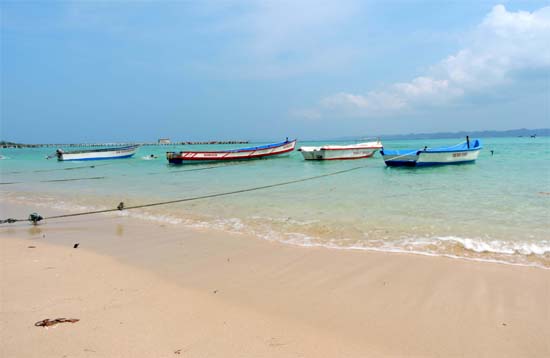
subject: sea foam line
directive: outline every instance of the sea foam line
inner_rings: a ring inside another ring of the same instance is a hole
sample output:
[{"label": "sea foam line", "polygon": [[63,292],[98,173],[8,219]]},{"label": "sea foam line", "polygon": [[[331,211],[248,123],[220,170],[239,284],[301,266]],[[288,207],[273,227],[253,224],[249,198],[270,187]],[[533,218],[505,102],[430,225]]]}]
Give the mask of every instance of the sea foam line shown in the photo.
[{"label": "sea foam line", "polygon": [[[432,251],[428,246],[435,246],[441,250],[441,244],[448,243],[456,244],[469,252],[480,254],[488,253],[513,257],[543,256],[550,253],[550,241],[544,240],[539,246],[535,243],[515,242],[496,240],[485,241],[481,239],[463,238],[453,236],[425,238],[408,238],[399,240],[365,240],[363,245],[341,245],[346,241],[357,242],[361,240],[344,239],[332,240],[325,242],[319,242],[320,238],[313,237],[300,233],[278,233],[271,230],[267,232],[255,230],[240,219],[236,218],[213,219],[209,221],[183,218],[171,215],[151,213],[146,211],[118,211],[115,215],[175,225],[181,224],[193,229],[209,229],[220,230],[236,234],[250,233],[262,239],[303,247],[318,247],[341,250],[355,250],[410,254],[437,257],[445,257],[480,262],[485,262],[546,269],[550,268],[537,262],[515,262],[490,258],[472,257]],[[86,210],[105,210],[105,206],[84,206],[51,197],[43,196],[38,200],[19,195],[13,201],[28,203],[31,199],[33,204],[40,207],[49,207],[57,210],[75,212]],[[273,219],[274,222],[283,220]]]},{"label": "sea foam line", "polygon": [[450,254],[442,252],[436,252],[412,250],[395,247],[383,247],[361,246],[342,246],[332,243],[324,243],[316,242],[308,237],[302,243],[293,239],[273,239],[263,237],[270,241],[278,241],[286,244],[303,247],[313,247],[338,250],[374,251],[375,252],[392,253],[409,254],[434,257],[443,257],[469,261],[491,263],[525,267],[533,267],[543,269],[550,270],[550,267],[534,262],[524,263],[501,260],[490,258],[470,257]]}]

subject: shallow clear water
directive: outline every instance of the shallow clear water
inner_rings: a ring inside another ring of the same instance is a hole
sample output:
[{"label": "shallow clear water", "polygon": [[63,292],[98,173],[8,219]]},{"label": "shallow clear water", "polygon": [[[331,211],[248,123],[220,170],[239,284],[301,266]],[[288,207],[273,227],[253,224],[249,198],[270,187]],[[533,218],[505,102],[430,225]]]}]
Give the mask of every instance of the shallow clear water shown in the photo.
[{"label": "shallow clear water", "polygon": [[[335,248],[361,249],[410,252],[550,267],[550,138],[483,138],[484,148],[475,164],[420,168],[387,168],[378,153],[373,158],[348,161],[311,162],[303,160],[299,151],[283,157],[220,165],[194,165],[170,166],[164,158],[164,151],[178,150],[235,148],[240,146],[143,146],[132,159],[86,162],[60,162],[44,159],[54,148],[26,149],[2,149],[0,153],[8,159],[0,160],[2,197],[6,200],[35,203],[38,211],[40,206],[51,206],[72,211],[115,207],[122,200],[128,205],[183,198],[259,186],[329,173],[355,167],[363,168],[339,175],[263,190],[228,196],[130,211],[123,214],[180,225],[208,227],[231,231],[252,233],[262,238],[302,245],[317,245]],[[457,144],[461,139],[436,140],[383,141],[385,147],[393,149],[431,147]],[[43,182],[50,180],[88,178],[103,177],[77,181]],[[300,142],[297,146],[328,144],[319,142]],[[156,154],[159,159],[145,160],[151,154]]]}]

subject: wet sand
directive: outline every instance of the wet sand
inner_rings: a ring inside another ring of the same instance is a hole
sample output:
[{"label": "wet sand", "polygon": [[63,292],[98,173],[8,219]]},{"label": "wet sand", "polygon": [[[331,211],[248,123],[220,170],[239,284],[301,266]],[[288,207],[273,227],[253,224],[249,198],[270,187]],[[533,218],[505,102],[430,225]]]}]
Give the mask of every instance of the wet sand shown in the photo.
[{"label": "wet sand", "polygon": [[[550,351],[550,270],[434,257],[296,247],[213,230],[190,230],[174,225],[143,221],[115,215],[99,215],[48,222],[34,227],[24,222],[0,227],[1,260],[0,351],[2,357],[376,357],[548,357]],[[25,217],[33,208],[3,204],[0,216]],[[49,328],[35,327],[34,323],[43,318],[80,318],[78,323],[62,323]]]}]

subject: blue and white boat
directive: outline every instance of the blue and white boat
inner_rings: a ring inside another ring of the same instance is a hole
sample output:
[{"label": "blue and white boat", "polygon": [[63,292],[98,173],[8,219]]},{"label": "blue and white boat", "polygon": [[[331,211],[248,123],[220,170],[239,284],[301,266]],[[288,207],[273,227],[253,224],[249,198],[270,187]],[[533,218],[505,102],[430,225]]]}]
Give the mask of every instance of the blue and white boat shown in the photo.
[{"label": "blue and white boat", "polygon": [[133,156],[136,152],[139,146],[140,145],[129,145],[131,146],[126,146],[106,148],[91,150],[84,150],[72,151],[66,152],[61,149],[57,149],[56,154],[59,161],[75,161],[96,160],[117,159],[128,158]]},{"label": "blue and white boat", "polygon": [[470,140],[468,137],[466,141],[453,146],[432,148],[425,147],[421,149],[413,149],[391,150],[382,148],[381,154],[387,166],[402,166],[413,167],[455,164],[470,163],[475,162],[482,147],[481,141],[477,139]]}]

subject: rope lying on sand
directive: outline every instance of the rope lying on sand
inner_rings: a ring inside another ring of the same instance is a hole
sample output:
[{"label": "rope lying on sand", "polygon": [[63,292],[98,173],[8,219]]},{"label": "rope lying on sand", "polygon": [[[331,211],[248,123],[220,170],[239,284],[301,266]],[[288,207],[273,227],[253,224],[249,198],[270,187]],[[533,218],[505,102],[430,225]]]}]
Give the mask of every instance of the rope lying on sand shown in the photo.
[{"label": "rope lying on sand", "polygon": [[288,185],[342,174],[368,167],[366,165],[360,166],[351,168],[320,175],[309,177],[288,181],[255,187],[242,189],[226,192],[210,194],[199,196],[159,202],[125,207],[123,203],[118,204],[117,208],[92,211],[52,216],[44,218],[35,213],[31,214],[28,219],[19,219],[9,218],[4,220],[0,220],[0,224],[12,223],[26,221],[36,224],[41,220],[56,219],[80,216],[104,213],[143,208],[178,203],[198,200],[225,196],[261,190]]}]

